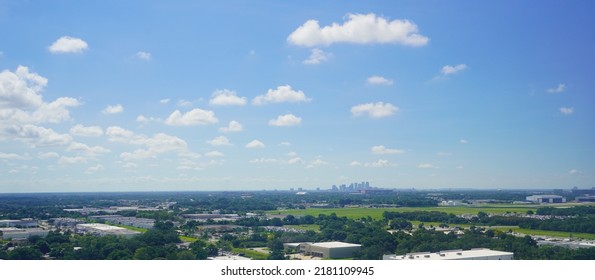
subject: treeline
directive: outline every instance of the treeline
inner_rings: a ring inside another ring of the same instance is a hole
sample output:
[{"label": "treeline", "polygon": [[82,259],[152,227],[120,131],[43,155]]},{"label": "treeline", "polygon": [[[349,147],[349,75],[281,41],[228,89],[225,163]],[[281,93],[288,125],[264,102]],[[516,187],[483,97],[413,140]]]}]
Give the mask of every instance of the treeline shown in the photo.
[{"label": "treeline", "polygon": [[595,215],[595,206],[573,206],[575,207],[565,208],[543,207],[537,209],[536,213],[539,215],[544,215],[567,216],[576,216]]}]

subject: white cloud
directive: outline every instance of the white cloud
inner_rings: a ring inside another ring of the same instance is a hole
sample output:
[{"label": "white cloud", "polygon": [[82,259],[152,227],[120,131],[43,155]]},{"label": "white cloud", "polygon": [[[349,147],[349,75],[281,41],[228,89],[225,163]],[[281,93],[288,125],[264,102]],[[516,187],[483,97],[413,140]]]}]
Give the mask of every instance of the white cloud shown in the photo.
[{"label": "white cloud", "polygon": [[180,107],[189,107],[193,105],[194,104],[190,101],[184,100],[182,99],[177,102],[177,106]]},{"label": "white cloud", "polygon": [[100,146],[96,146],[90,147],[87,145],[82,143],[76,142],[72,142],[66,150],[69,151],[73,151],[81,153],[90,156],[94,156],[99,154],[106,153],[110,152],[110,150],[106,148]]},{"label": "white cloud", "polygon": [[139,115],[138,117],[137,115],[136,121],[143,124],[146,124],[152,121],[155,121],[159,122],[163,121],[159,118],[150,117],[146,117],[143,115]]},{"label": "white cloud", "polygon": [[40,159],[56,158],[59,157],[59,154],[55,152],[39,152],[37,157]]},{"label": "white cloud", "polygon": [[138,139],[140,137],[135,137],[135,136],[134,132],[125,129],[118,126],[111,126],[106,129],[106,135],[108,136],[108,140],[112,142],[116,142],[131,143]]},{"label": "white cloud", "polygon": [[560,93],[564,91],[565,91],[565,86],[566,88],[565,84],[560,83],[556,88],[549,88],[547,91],[547,92],[552,93]]},{"label": "white cloud", "polygon": [[75,135],[73,136],[92,137],[97,137],[103,135],[103,131],[101,127],[97,126],[84,126],[80,124],[76,125],[70,129],[70,134]]},{"label": "white cloud", "polygon": [[296,158],[292,158],[287,161],[287,164],[291,164],[289,165],[296,164],[303,164],[304,162],[304,160],[303,159],[299,157],[294,157]]},{"label": "white cloud", "polygon": [[420,164],[416,167],[424,169],[432,168],[434,168],[436,167],[431,164],[427,163],[423,163],[421,164]]},{"label": "white cloud", "polygon": [[262,105],[272,103],[279,103],[292,102],[290,103],[308,102],[312,100],[304,95],[304,91],[298,91],[292,90],[291,85],[285,85],[283,86],[278,86],[276,90],[269,89],[265,95],[260,95],[255,97],[252,102],[255,105]]},{"label": "white cloud", "polygon": [[287,41],[293,44],[301,46],[311,47],[319,45],[330,45],[334,43],[377,44],[390,43],[412,46],[423,46],[427,44],[430,39],[418,33],[419,31],[417,25],[407,20],[390,20],[371,13],[369,14],[348,14],[346,20],[343,24],[334,23],[330,26],[326,26],[321,28],[317,20],[308,20],[288,36]]},{"label": "white cloud", "polygon": [[292,114],[288,114],[284,115],[281,115],[276,118],[278,119],[274,119],[268,121],[269,125],[274,126],[295,126],[300,124],[302,119]]},{"label": "white cloud", "polygon": [[76,38],[68,36],[63,36],[57,40],[49,47],[49,51],[53,53],[81,53],[88,49],[88,44],[80,38]]},{"label": "white cloud", "polygon": [[324,165],[328,165],[329,163],[320,159],[317,159],[313,161],[308,165],[305,167],[309,169],[314,168],[318,166]]},{"label": "white cloud", "polygon": [[279,162],[279,160],[274,158],[259,158],[251,160],[250,159],[249,163],[257,163],[261,164],[266,163],[275,163]]},{"label": "white cloud", "polygon": [[351,166],[363,166],[361,165],[363,164],[358,161],[353,161],[348,165]]},{"label": "white cloud", "polygon": [[239,132],[243,130],[243,128],[242,124],[234,120],[233,120],[231,121],[230,121],[227,127],[220,127],[219,130],[221,132]]},{"label": "white cloud", "polygon": [[214,146],[222,146],[231,145],[229,139],[224,136],[218,136],[211,140],[207,141],[208,144]]},{"label": "white cloud", "polygon": [[367,167],[377,168],[390,167],[394,166],[394,164],[390,163],[388,160],[380,159],[375,162],[369,163],[365,163],[364,166]]},{"label": "white cloud", "polygon": [[0,159],[15,160],[24,160],[28,159],[28,157],[20,155],[13,153],[6,153],[0,152]]},{"label": "white cloud", "polygon": [[179,126],[202,125],[217,123],[218,121],[213,111],[204,110],[196,108],[190,111],[184,114],[183,114],[178,110],[174,111],[164,122],[169,125]]},{"label": "white cloud", "polygon": [[87,161],[87,159],[83,157],[79,156],[73,157],[69,157],[63,156],[58,160],[59,164],[77,164],[86,163]]},{"label": "white cloud", "polygon": [[19,109],[36,108],[41,106],[43,102],[41,92],[46,86],[49,80],[35,73],[29,72],[28,67],[22,66],[18,66],[15,72],[4,70],[0,73],[0,108],[21,108]]},{"label": "white cloud", "polygon": [[[133,160],[137,160],[149,158],[155,158],[160,154],[171,152],[188,153],[188,147],[186,142],[180,138],[163,133],[158,133],[151,137],[150,138],[142,135],[136,135],[129,131],[116,127],[112,130],[113,127],[108,128],[106,135],[110,136],[110,141],[122,142],[137,145],[141,145],[145,147],[145,149],[138,149],[132,152],[122,152],[119,157],[126,161]],[[123,135],[128,135],[129,137],[124,138]]]},{"label": "white cloud", "polygon": [[369,84],[376,85],[392,85],[394,81],[381,76],[372,76],[367,79],[367,83]]},{"label": "white cloud", "polygon": [[448,65],[446,65],[442,67],[441,72],[442,75],[446,76],[457,73],[466,69],[467,69],[467,65],[465,64],[459,64],[454,66]]},{"label": "white cloud", "polygon": [[160,102],[162,104],[166,104],[170,102],[172,100],[168,98],[164,98],[166,99],[161,99]]},{"label": "white cloud", "polygon": [[236,92],[226,89],[221,90],[216,90],[212,95],[212,97],[209,102],[210,105],[231,106],[244,106],[247,102],[247,97],[239,97]]},{"label": "white cloud", "polygon": [[379,146],[375,146],[371,147],[371,152],[374,154],[401,154],[405,152],[403,150],[395,149],[391,149],[387,148],[383,145],[377,145]]},{"label": "white cloud", "polygon": [[322,50],[317,48],[313,48],[315,49],[312,49],[309,58],[301,62],[304,64],[307,64],[312,65],[319,64],[328,60],[332,57],[332,53],[325,52]]},{"label": "white cloud", "polygon": [[295,152],[290,152],[286,154],[288,157],[292,157],[293,158],[298,156],[299,155]]},{"label": "white cloud", "polygon": [[103,111],[102,109],[102,113],[107,114],[115,114],[122,113],[124,110],[123,106],[120,104],[116,104],[118,105],[108,105]]},{"label": "white cloud", "polygon": [[212,151],[205,153],[205,156],[210,157],[223,157],[224,155],[224,154],[218,151]]},{"label": "white cloud", "polygon": [[136,57],[141,60],[149,61],[153,58],[152,57],[151,53],[143,51],[140,51],[136,53]]},{"label": "white cloud", "polygon": [[258,140],[253,140],[244,146],[247,148],[265,148],[265,144]]},{"label": "white cloud", "polygon": [[571,107],[561,107],[559,110],[562,114],[567,115],[573,114],[573,108]]},{"label": "white cloud", "polygon": [[0,133],[0,139],[7,137],[10,139],[21,141],[29,144],[34,147],[61,146],[66,145],[72,141],[72,137],[67,134],[60,134],[51,129],[33,125],[27,125],[14,125],[4,128]]},{"label": "white cloud", "polygon": [[580,174],[582,172],[576,169],[573,169],[568,172],[570,175]]},{"label": "white cloud", "polygon": [[375,103],[369,103],[357,105],[351,108],[351,112],[353,116],[360,116],[366,114],[372,118],[381,118],[390,116],[394,114],[399,108],[389,103],[377,102]]},{"label": "white cloud", "polygon": [[103,165],[99,164],[96,165],[88,168],[87,169],[85,172],[86,174],[90,174],[95,173],[101,171],[103,171],[105,169]]},{"label": "white cloud", "polygon": [[468,140],[464,139],[460,139],[459,142],[461,144],[468,144],[469,143]]}]

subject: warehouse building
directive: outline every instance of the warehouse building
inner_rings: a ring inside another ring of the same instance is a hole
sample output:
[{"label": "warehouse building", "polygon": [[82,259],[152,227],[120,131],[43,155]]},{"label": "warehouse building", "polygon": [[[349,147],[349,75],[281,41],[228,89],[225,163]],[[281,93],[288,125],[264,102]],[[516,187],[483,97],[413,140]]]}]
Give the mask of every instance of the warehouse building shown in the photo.
[{"label": "warehouse building", "polygon": [[527,196],[525,200],[536,203],[563,203],[567,201],[564,197],[557,195],[534,195],[530,196]]},{"label": "warehouse building", "polygon": [[9,227],[5,228],[0,228],[1,237],[6,240],[9,239],[26,239],[33,236],[37,236],[44,237],[48,234],[49,230],[47,230],[40,228],[22,228]]},{"label": "warehouse building", "polygon": [[295,244],[288,243],[286,247],[297,247],[301,253],[307,256],[317,257],[324,258],[346,258],[353,257],[354,253],[358,252],[361,248],[361,244],[356,244],[340,242],[322,242],[320,243],[299,243],[299,245]]},{"label": "warehouse building", "polygon": [[423,252],[411,253],[403,255],[383,255],[383,260],[513,260],[513,253],[511,252],[498,251],[482,248],[476,248],[469,250],[447,250],[433,253],[427,252]]},{"label": "warehouse building", "polygon": [[89,223],[87,224],[80,224],[76,225],[76,231],[79,233],[87,233],[95,235],[103,236],[108,235],[116,235],[120,236],[131,237],[140,233],[135,231],[130,230],[120,227],[103,224],[95,223]]},{"label": "warehouse building", "polygon": [[38,226],[38,222],[39,221],[28,218],[24,219],[16,220],[0,220],[0,227],[10,227],[25,228],[36,227]]}]

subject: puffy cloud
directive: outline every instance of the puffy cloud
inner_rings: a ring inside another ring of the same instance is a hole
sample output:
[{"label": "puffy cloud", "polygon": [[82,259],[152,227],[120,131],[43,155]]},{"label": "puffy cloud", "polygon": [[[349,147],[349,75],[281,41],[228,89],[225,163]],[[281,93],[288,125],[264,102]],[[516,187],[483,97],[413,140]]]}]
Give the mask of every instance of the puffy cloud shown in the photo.
[{"label": "puffy cloud", "polygon": [[288,42],[296,45],[310,47],[321,45],[329,45],[336,43],[375,44],[391,43],[412,46],[423,46],[427,44],[430,39],[418,33],[419,31],[417,25],[407,20],[390,20],[371,13],[369,14],[348,14],[346,21],[342,24],[335,23],[321,28],[317,20],[309,20],[290,34],[287,39]]},{"label": "puffy cloud", "polygon": [[247,97],[239,97],[236,92],[226,89],[221,90],[216,90],[212,95],[212,97],[209,102],[210,105],[233,106],[244,106],[247,102]]},{"label": "puffy cloud", "polygon": [[[187,143],[183,140],[177,137],[162,133],[155,134],[154,136],[149,138],[144,136],[134,135],[135,134],[130,135],[131,132],[117,128],[110,137],[115,137],[110,139],[112,141],[122,141],[122,135],[129,135],[133,138],[124,141],[127,143],[144,146],[146,149],[138,149],[132,152],[125,152],[120,154],[120,158],[126,161],[150,158],[155,158],[160,154],[171,152],[177,152],[179,153],[188,151]],[[110,135],[110,131],[108,127],[108,131],[106,134]]]},{"label": "puffy cloud", "polygon": [[224,136],[218,136],[211,140],[207,141],[208,144],[214,146],[222,146],[231,145],[229,139]]},{"label": "puffy cloud", "polygon": [[290,159],[287,161],[287,164],[291,164],[289,165],[296,164],[303,164],[304,162],[305,161],[301,158],[299,157],[295,157]]},{"label": "puffy cloud", "polygon": [[224,154],[218,151],[212,151],[205,153],[205,156],[210,157],[223,157],[224,155]]},{"label": "puffy cloud", "polygon": [[244,146],[247,148],[264,148],[265,146],[265,144],[258,140],[253,140]]},{"label": "puffy cloud", "polygon": [[292,89],[290,85],[285,85],[283,86],[278,86],[276,90],[269,89],[265,95],[260,95],[255,97],[252,102],[255,105],[262,105],[272,103],[279,103],[292,102],[290,103],[308,102],[312,100],[304,95],[304,91],[296,91]]},{"label": "puffy cloud", "polygon": [[571,107],[561,107],[559,110],[561,114],[568,115],[573,114],[573,108]]},{"label": "puffy cloud", "polygon": [[40,159],[56,158],[59,157],[59,156],[60,155],[55,152],[39,152],[37,157]]},{"label": "puffy cloud", "polygon": [[84,126],[80,124],[76,125],[70,129],[70,134],[75,135],[73,136],[92,137],[97,137],[103,135],[103,131],[101,127],[97,126]]},{"label": "puffy cloud", "polygon": [[547,92],[552,93],[560,93],[564,91],[565,91],[565,86],[566,88],[565,84],[560,83],[556,88],[551,88],[547,89]]},{"label": "puffy cloud", "polygon": [[0,152],[0,159],[15,160],[24,160],[28,159],[28,157],[19,155],[14,153],[6,153]]},{"label": "puffy cloud", "polygon": [[90,156],[94,156],[99,154],[106,153],[110,152],[110,150],[106,148],[100,146],[96,146],[90,147],[87,145],[82,143],[76,142],[72,142],[67,149],[67,151],[73,151],[81,153]]},{"label": "puffy cloud", "polygon": [[431,164],[427,163],[423,163],[421,164],[420,164],[416,167],[423,169],[435,168],[436,167]]},{"label": "puffy cloud", "polygon": [[445,76],[457,73],[466,69],[467,69],[467,65],[465,64],[460,64],[453,66],[449,65],[443,66],[441,70],[441,74]]},{"label": "puffy cloud", "polygon": [[217,123],[218,121],[213,111],[203,110],[197,108],[183,114],[178,110],[174,111],[165,121],[166,124],[176,126],[206,125],[209,124]]},{"label": "puffy cloud", "polygon": [[151,53],[143,51],[140,51],[136,53],[136,57],[141,60],[149,61],[153,58],[152,57]]},{"label": "puffy cloud", "polygon": [[309,58],[301,62],[304,64],[307,64],[312,65],[319,64],[328,60],[332,57],[332,53],[325,52],[322,50],[317,48],[313,48],[315,49],[312,49]]},{"label": "puffy cloud", "polygon": [[219,128],[219,131],[222,132],[239,132],[243,130],[243,128],[242,124],[234,120],[230,121],[227,127],[223,127]]},{"label": "puffy cloud", "polygon": [[85,172],[86,174],[90,174],[95,173],[101,171],[103,171],[105,169],[103,165],[99,164],[96,165],[88,168],[87,169]]},{"label": "puffy cloud", "polygon": [[269,125],[274,126],[295,126],[300,124],[302,119],[292,114],[288,114],[284,115],[281,115],[276,118],[278,119],[274,119],[268,121]]},{"label": "puffy cloud", "polygon": [[369,163],[365,163],[364,166],[367,167],[377,168],[390,167],[394,166],[394,164],[390,163],[388,160],[380,159],[375,162]]},{"label": "puffy cloud", "polygon": [[348,165],[351,166],[362,166],[363,164],[358,161],[353,161]]},{"label": "puffy cloud", "polygon": [[394,114],[399,108],[389,103],[377,102],[375,103],[369,103],[357,105],[351,108],[351,112],[353,116],[360,116],[366,114],[370,117],[375,118],[381,118],[390,116]]},{"label": "puffy cloud", "polygon": [[324,165],[328,165],[329,163],[320,159],[317,159],[313,161],[308,165],[305,167],[309,169],[314,168],[318,166]]},{"label": "puffy cloud", "polygon": [[15,72],[4,70],[0,73],[0,108],[18,108],[22,109],[31,108],[36,108],[42,105],[43,102],[41,92],[46,86],[48,82],[47,79],[35,73],[31,73],[27,67],[23,66],[18,66]]},{"label": "puffy cloud", "polygon": [[80,38],[76,38],[68,36],[63,36],[57,40],[49,47],[49,51],[53,53],[81,53],[88,49],[88,44]]},{"label": "puffy cloud", "polygon": [[122,113],[124,110],[123,106],[119,104],[115,105],[108,105],[103,111],[102,109],[102,113],[107,114],[115,114]]},{"label": "puffy cloud", "polygon": [[375,146],[371,147],[371,152],[374,154],[401,154],[405,152],[403,150],[393,149],[386,148],[384,145],[377,145],[379,146]]},{"label": "puffy cloud", "polygon": [[58,160],[59,164],[77,164],[86,163],[87,161],[87,159],[83,157],[79,156],[75,157],[69,157],[63,156]]},{"label": "puffy cloud", "polygon": [[146,117],[143,115],[139,115],[138,117],[137,115],[136,121],[143,124],[146,124],[152,121],[156,121],[161,122],[161,119],[152,117]]},{"label": "puffy cloud", "polygon": [[392,85],[393,83],[393,81],[384,77],[380,76],[372,76],[367,79],[367,83],[369,84],[376,85]]},{"label": "puffy cloud", "polygon": [[118,126],[111,126],[106,129],[106,135],[108,136],[108,140],[112,142],[117,142],[130,143],[135,140],[132,138],[136,138],[134,132],[125,129]]},{"label": "puffy cloud", "polygon": [[464,139],[460,139],[459,142],[461,144],[468,144],[469,143],[468,140]]},{"label": "puffy cloud", "polygon": [[69,144],[72,140],[71,136],[67,134],[60,134],[51,129],[28,124],[26,125],[14,125],[3,128],[0,132],[0,139],[7,138],[24,142],[29,144],[34,147],[47,146],[61,146]]},{"label": "puffy cloud", "polygon": [[166,99],[161,99],[160,102],[162,104],[166,104],[170,102],[172,100],[168,98],[164,98]]},{"label": "puffy cloud", "polygon": [[250,159],[249,163],[256,163],[260,164],[269,163],[275,163],[279,162],[279,160],[274,158],[259,158],[251,160]]},{"label": "puffy cloud", "polygon": [[190,101],[184,100],[182,99],[177,102],[177,106],[182,107],[189,107],[193,105],[194,104]]}]

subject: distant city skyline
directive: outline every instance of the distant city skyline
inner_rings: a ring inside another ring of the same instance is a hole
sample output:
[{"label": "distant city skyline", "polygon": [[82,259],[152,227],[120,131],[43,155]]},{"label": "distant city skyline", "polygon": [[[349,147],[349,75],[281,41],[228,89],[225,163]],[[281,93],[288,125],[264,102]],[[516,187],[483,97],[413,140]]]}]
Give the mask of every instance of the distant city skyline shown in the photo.
[{"label": "distant city skyline", "polygon": [[381,188],[543,188],[592,188],[595,184],[595,80],[593,76],[595,38],[594,2],[543,1],[536,3],[509,0],[477,3],[466,1],[305,1],[295,2],[261,1],[172,2],[154,1],[80,1],[0,1],[0,160],[0,192],[52,192],[230,190],[314,189],[365,181]]}]

